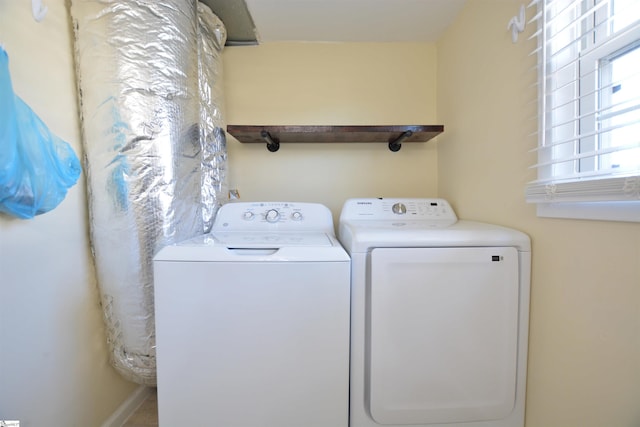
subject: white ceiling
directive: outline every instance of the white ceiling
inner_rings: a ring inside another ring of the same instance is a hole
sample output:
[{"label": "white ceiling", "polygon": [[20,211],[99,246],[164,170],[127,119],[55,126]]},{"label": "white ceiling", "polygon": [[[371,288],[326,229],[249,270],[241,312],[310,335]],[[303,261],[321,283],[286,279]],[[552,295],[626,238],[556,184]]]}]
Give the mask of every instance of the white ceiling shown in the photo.
[{"label": "white ceiling", "polygon": [[258,42],[287,41],[328,42],[386,42],[435,41],[452,22],[467,0],[245,0],[256,29]]}]

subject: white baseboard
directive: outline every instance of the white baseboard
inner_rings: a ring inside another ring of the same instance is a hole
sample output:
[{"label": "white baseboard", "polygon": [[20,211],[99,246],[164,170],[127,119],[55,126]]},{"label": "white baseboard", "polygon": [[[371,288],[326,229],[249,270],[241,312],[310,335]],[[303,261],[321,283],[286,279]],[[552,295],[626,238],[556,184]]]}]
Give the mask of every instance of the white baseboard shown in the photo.
[{"label": "white baseboard", "polygon": [[118,408],[102,425],[101,427],[122,427],[126,420],[140,407],[147,397],[151,395],[152,388],[140,385]]}]

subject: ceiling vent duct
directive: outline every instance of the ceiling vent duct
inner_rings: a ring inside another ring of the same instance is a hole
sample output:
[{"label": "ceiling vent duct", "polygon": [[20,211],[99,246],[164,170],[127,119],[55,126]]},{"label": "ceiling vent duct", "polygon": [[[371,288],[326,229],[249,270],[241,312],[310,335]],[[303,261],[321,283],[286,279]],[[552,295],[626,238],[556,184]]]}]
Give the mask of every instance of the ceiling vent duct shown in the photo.
[{"label": "ceiling vent duct", "polygon": [[245,1],[243,0],[201,0],[201,2],[209,6],[214,13],[221,19],[225,26],[227,33],[226,45],[231,46],[254,45],[258,44],[258,39],[256,27]]}]

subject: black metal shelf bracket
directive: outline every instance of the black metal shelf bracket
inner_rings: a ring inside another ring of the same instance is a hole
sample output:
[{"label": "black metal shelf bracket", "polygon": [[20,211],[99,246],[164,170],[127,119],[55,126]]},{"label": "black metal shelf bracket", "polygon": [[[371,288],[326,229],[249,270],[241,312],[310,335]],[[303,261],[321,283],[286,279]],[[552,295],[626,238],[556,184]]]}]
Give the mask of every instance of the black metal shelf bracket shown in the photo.
[{"label": "black metal shelf bracket", "polygon": [[275,152],[279,150],[280,146],[279,140],[277,139],[272,138],[272,137],[268,131],[264,130],[261,131],[261,136],[266,142],[267,147],[268,151],[273,152]]},{"label": "black metal shelf bracket", "polygon": [[406,139],[412,136],[413,134],[412,130],[408,130],[404,132],[401,135],[394,139],[390,140],[388,146],[390,150],[390,151],[395,152],[399,151],[401,148],[401,143]]}]

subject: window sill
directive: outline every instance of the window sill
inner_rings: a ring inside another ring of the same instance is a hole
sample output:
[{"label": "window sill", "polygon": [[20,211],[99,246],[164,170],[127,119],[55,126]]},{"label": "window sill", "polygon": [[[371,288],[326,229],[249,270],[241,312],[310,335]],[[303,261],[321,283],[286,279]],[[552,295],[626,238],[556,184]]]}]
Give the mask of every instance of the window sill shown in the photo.
[{"label": "window sill", "polygon": [[537,213],[538,217],[563,218],[612,221],[635,222],[640,222],[640,200],[636,201],[606,202],[585,202],[537,203]]}]

